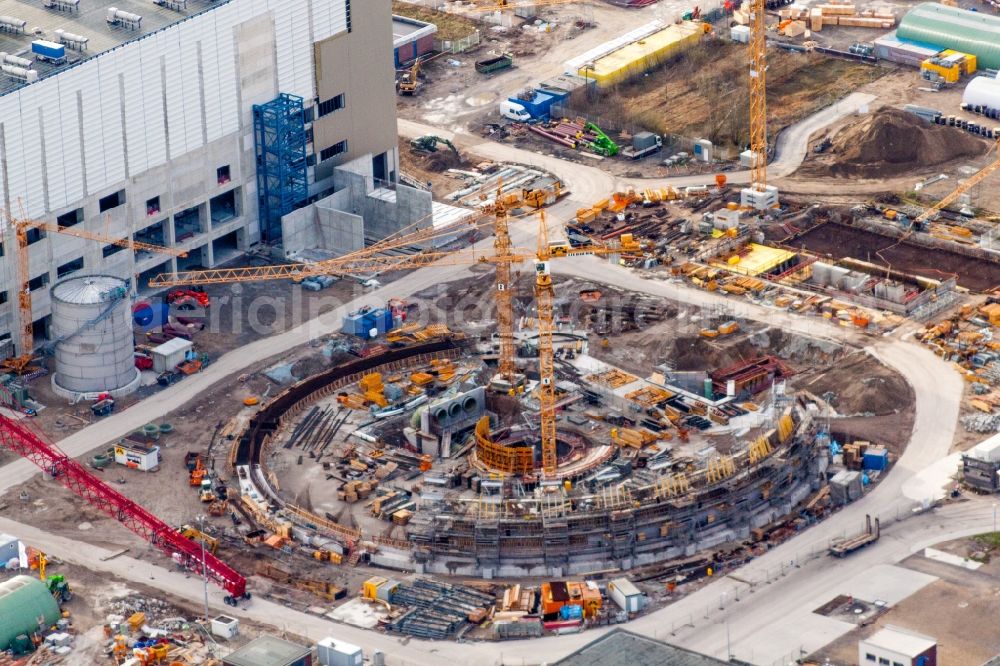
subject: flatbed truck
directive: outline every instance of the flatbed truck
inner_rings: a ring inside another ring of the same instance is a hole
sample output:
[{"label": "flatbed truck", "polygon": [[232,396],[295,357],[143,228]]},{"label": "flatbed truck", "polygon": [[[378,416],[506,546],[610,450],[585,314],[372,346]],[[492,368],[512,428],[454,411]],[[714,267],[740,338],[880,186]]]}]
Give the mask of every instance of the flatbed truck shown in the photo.
[{"label": "flatbed truck", "polygon": [[880,537],[880,526],[879,519],[875,517],[874,525],[870,514],[866,516],[866,528],[864,532],[853,537],[838,540],[832,544],[829,550],[830,555],[837,557],[844,557],[856,551],[877,541]]}]

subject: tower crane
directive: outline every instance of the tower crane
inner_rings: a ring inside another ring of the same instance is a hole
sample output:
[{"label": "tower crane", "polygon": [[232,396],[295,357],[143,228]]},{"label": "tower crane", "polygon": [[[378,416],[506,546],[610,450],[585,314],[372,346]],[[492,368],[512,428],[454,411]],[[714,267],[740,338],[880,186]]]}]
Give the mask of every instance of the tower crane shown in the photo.
[{"label": "tower crane", "polygon": [[552,253],[548,240],[546,223],[544,213],[540,213],[540,219],[535,268],[536,279],[535,291],[539,336],[538,351],[540,380],[538,390],[540,409],[540,433],[543,473],[548,476],[555,474],[557,467],[557,449],[555,405],[555,379],[553,337],[553,311],[554,293],[549,263]]},{"label": "tower crane", "polygon": [[749,58],[750,62],[749,75],[749,103],[751,170],[751,184],[744,192],[743,204],[759,208],[771,203],[764,195],[769,191],[767,180],[768,141],[767,130],[766,81],[767,62],[766,52],[765,0],[751,0],[749,11],[750,25]]},{"label": "tower crane", "polygon": [[173,248],[169,248],[136,241],[130,238],[113,238],[93,232],[25,218],[22,210],[21,219],[16,219],[7,212],[7,219],[14,231],[16,240],[19,324],[20,344],[19,355],[0,362],[0,370],[19,375],[26,374],[34,358],[32,300],[30,286],[30,269],[28,231],[33,228],[50,233],[56,233],[142,251],[154,252],[180,257],[187,256],[186,251]]},{"label": "tower crane", "polygon": [[998,139],[985,155],[989,156],[994,151],[998,152],[997,157],[978,172],[964,181],[949,194],[928,209],[913,221],[914,228],[936,216],[938,213],[1000,168],[1000,139]]},{"label": "tower crane", "polygon": [[553,309],[554,295],[549,263],[552,259],[590,255],[610,255],[639,249],[639,244],[629,234],[623,235],[617,244],[570,247],[561,244],[556,250],[549,242],[544,215],[541,219],[536,252],[512,247],[508,231],[506,208],[499,195],[492,208],[495,218],[494,254],[482,254],[473,249],[444,252],[426,252],[415,255],[387,255],[366,251],[309,265],[293,264],[186,272],[175,274],[162,274],[150,280],[150,287],[165,287],[196,284],[214,284],[261,280],[302,279],[311,275],[339,274],[344,275],[368,274],[381,271],[409,270],[432,266],[494,264],[497,272],[496,282],[497,318],[501,339],[500,374],[506,378],[516,373],[512,298],[510,292],[512,266],[534,258],[536,273],[535,293],[537,301],[539,333],[538,351],[540,376],[539,393],[543,470],[546,475],[555,474],[557,462],[553,335]]},{"label": "tower crane", "polygon": [[41,434],[28,427],[23,420],[16,420],[0,413],[0,449],[11,451],[29,460],[95,509],[117,521],[187,569],[199,575],[203,573],[227,592],[226,603],[235,606],[239,599],[249,599],[245,577],[212,554],[203,552],[200,546],[191,541],[147,510],[95,477],[82,465]]}]

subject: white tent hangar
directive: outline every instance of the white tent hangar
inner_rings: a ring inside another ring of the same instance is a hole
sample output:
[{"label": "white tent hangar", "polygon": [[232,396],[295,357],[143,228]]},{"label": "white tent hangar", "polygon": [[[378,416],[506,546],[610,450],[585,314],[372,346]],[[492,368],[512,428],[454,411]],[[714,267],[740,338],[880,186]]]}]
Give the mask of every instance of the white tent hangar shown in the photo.
[{"label": "white tent hangar", "polygon": [[993,78],[985,76],[979,76],[972,79],[967,85],[963,94],[962,102],[967,105],[974,106],[984,106],[993,109],[1000,109],[1000,78]]}]

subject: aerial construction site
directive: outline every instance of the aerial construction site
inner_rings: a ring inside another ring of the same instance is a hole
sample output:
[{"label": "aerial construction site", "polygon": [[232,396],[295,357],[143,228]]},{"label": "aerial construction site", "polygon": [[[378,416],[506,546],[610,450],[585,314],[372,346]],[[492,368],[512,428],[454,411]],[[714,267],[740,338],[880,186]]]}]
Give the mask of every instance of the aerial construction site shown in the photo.
[{"label": "aerial construction site", "polygon": [[988,0],[940,2],[588,0],[351,0],[123,2],[111,9],[83,0],[0,0],[0,280],[0,664],[271,665],[314,664],[988,664],[1000,653],[993,625],[999,537],[994,493],[1000,492],[1000,151],[1000,6]]}]

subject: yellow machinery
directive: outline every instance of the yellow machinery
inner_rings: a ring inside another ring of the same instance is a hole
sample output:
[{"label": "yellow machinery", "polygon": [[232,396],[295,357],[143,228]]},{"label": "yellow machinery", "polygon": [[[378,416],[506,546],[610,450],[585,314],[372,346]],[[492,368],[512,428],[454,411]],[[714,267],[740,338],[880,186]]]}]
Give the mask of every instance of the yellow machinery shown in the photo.
[{"label": "yellow machinery", "polygon": [[409,69],[403,70],[401,75],[396,84],[396,90],[399,95],[415,95],[419,89],[420,83],[418,78],[421,68],[421,61],[417,58]]},{"label": "yellow machinery", "polygon": [[764,192],[767,184],[767,119],[766,96],[766,31],[765,0],[751,0],[749,11],[751,29],[749,46],[750,56],[750,148],[752,152],[751,173],[751,188],[758,192]]},{"label": "yellow machinery", "polygon": [[30,288],[29,244],[28,231],[34,229],[48,233],[56,233],[137,250],[160,253],[180,257],[186,256],[186,251],[138,242],[128,238],[114,238],[80,229],[72,228],[26,219],[22,210],[20,219],[15,219],[7,211],[7,218],[15,232],[17,256],[18,303],[20,334],[20,344],[19,355],[0,362],[0,372],[9,372],[20,375],[28,372],[34,357],[32,298]]},{"label": "yellow machinery", "polygon": [[213,555],[217,552],[219,543],[217,539],[189,525],[182,525],[178,531],[187,539],[204,544],[205,550]]},{"label": "yellow machinery", "polygon": [[976,56],[951,50],[947,50],[925,60],[921,64],[921,74],[927,72],[932,74],[931,78],[939,77],[943,82],[951,84],[956,83],[964,76],[974,74],[977,69],[977,60]]}]

